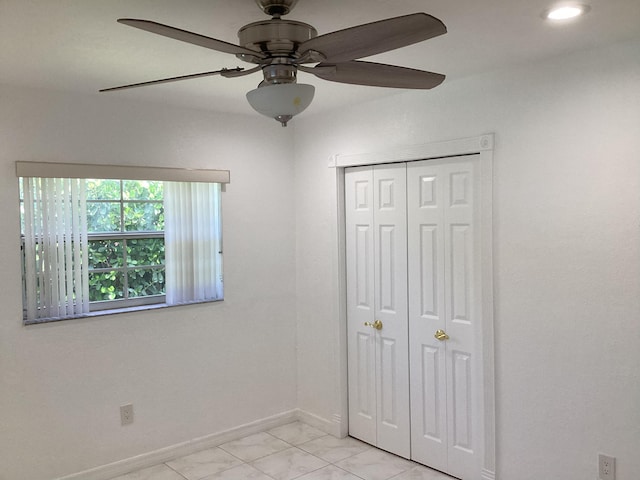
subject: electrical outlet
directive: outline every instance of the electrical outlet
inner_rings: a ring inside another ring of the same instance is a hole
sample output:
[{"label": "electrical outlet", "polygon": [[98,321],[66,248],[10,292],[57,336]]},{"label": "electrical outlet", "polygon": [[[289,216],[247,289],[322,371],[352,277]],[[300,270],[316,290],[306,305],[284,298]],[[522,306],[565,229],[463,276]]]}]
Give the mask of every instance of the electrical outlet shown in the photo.
[{"label": "electrical outlet", "polygon": [[133,404],[129,404],[125,405],[121,405],[120,409],[121,425],[127,425],[132,424],[134,419]]},{"label": "electrical outlet", "polygon": [[599,480],[615,480],[615,457],[610,456],[603,454],[598,454],[599,476]]}]

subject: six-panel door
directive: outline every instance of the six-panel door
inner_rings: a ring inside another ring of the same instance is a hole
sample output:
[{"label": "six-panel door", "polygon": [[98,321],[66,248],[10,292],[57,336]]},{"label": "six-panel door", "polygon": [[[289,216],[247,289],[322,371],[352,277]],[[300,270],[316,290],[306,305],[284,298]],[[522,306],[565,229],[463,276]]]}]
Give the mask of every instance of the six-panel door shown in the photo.
[{"label": "six-panel door", "polygon": [[[474,330],[476,323],[476,267],[474,218],[477,205],[473,161],[464,157],[457,159],[408,163],[407,178],[409,281],[409,309],[411,404],[411,443],[413,459],[459,478],[471,478],[477,469],[477,415],[474,405],[474,380],[477,376]],[[440,329],[449,338],[436,338]]]},{"label": "six-panel door", "polygon": [[[345,174],[345,186],[347,262],[348,341],[350,434],[390,452],[410,458],[410,433],[409,388],[407,299],[406,180],[406,165],[352,168]],[[377,320],[381,328],[374,328]]]}]

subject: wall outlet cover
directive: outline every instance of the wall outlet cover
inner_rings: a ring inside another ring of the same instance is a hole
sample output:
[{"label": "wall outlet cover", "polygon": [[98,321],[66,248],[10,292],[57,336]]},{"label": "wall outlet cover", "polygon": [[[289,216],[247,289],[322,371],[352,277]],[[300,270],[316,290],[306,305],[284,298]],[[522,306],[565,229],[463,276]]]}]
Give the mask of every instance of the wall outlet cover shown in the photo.
[{"label": "wall outlet cover", "polygon": [[599,480],[615,480],[615,457],[610,456],[603,454],[598,454]]},{"label": "wall outlet cover", "polygon": [[122,426],[132,424],[134,419],[133,404],[128,404],[120,406],[120,412],[121,424]]}]

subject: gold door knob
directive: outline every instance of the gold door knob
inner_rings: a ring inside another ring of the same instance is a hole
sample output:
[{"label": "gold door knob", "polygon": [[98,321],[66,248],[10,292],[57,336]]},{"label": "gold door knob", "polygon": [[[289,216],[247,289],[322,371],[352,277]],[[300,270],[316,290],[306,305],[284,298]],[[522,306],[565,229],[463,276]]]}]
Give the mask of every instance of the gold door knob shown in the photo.
[{"label": "gold door knob", "polygon": [[365,322],[364,325],[370,327],[374,328],[377,330],[381,330],[383,327],[383,325],[381,321],[379,320],[375,320],[373,323],[369,322]]},{"label": "gold door knob", "polygon": [[450,337],[446,334],[447,333],[443,330],[440,329],[435,332],[434,336],[437,340],[441,341],[448,340]]}]

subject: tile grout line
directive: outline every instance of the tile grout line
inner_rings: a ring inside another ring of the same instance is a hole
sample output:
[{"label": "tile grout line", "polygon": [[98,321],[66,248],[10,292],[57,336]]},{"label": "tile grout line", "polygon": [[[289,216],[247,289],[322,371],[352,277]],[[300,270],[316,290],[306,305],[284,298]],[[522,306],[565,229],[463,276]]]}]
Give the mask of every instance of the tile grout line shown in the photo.
[{"label": "tile grout line", "polygon": [[[261,472],[265,477],[274,480],[278,479],[252,464],[266,458],[294,448],[298,452],[324,463],[324,465],[291,478],[290,480],[296,480],[319,471],[330,466],[340,471],[353,476],[353,479],[366,480],[366,478],[342,467],[336,464],[372,450],[377,450],[388,454],[393,455],[355,438],[347,436],[346,438],[355,440],[365,449],[359,452],[353,453],[347,450],[348,455],[343,458],[339,458],[333,461],[323,458],[316,454],[306,450],[304,446],[319,440],[333,437],[325,432],[318,436],[310,438],[307,436],[314,433],[308,432],[294,431],[288,434],[283,430],[283,436],[286,436],[295,441],[297,439],[304,439],[304,441],[297,443],[293,443],[272,433],[267,430],[253,434],[253,435],[264,434],[268,435],[266,441],[247,445],[240,445],[236,446],[236,452],[242,453],[242,448],[259,448],[270,443],[273,439],[281,442],[282,449],[254,458],[249,461],[244,460],[237,455],[223,448],[223,445],[231,444],[235,442],[239,442],[251,435],[232,441],[211,447],[212,450],[218,449],[241,463],[229,467],[214,473],[211,473],[197,479],[193,477],[189,477],[172,467],[166,462],[159,463],[178,475],[181,478],[185,480],[202,480],[206,478],[213,477],[238,467],[247,466]],[[406,474],[416,468],[419,464],[409,459],[404,459],[410,463],[408,468],[389,477],[383,480],[392,480]],[[321,442],[317,447],[317,451],[330,456],[333,449],[338,449],[343,448],[347,449],[351,448],[347,446],[327,446]],[[307,425],[302,422],[297,422],[305,426]]]},{"label": "tile grout line", "polygon": [[173,468],[165,462],[161,464],[165,466],[168,468],[173,471],[180,476],[186,480],[190,480],[189,479]]}]

